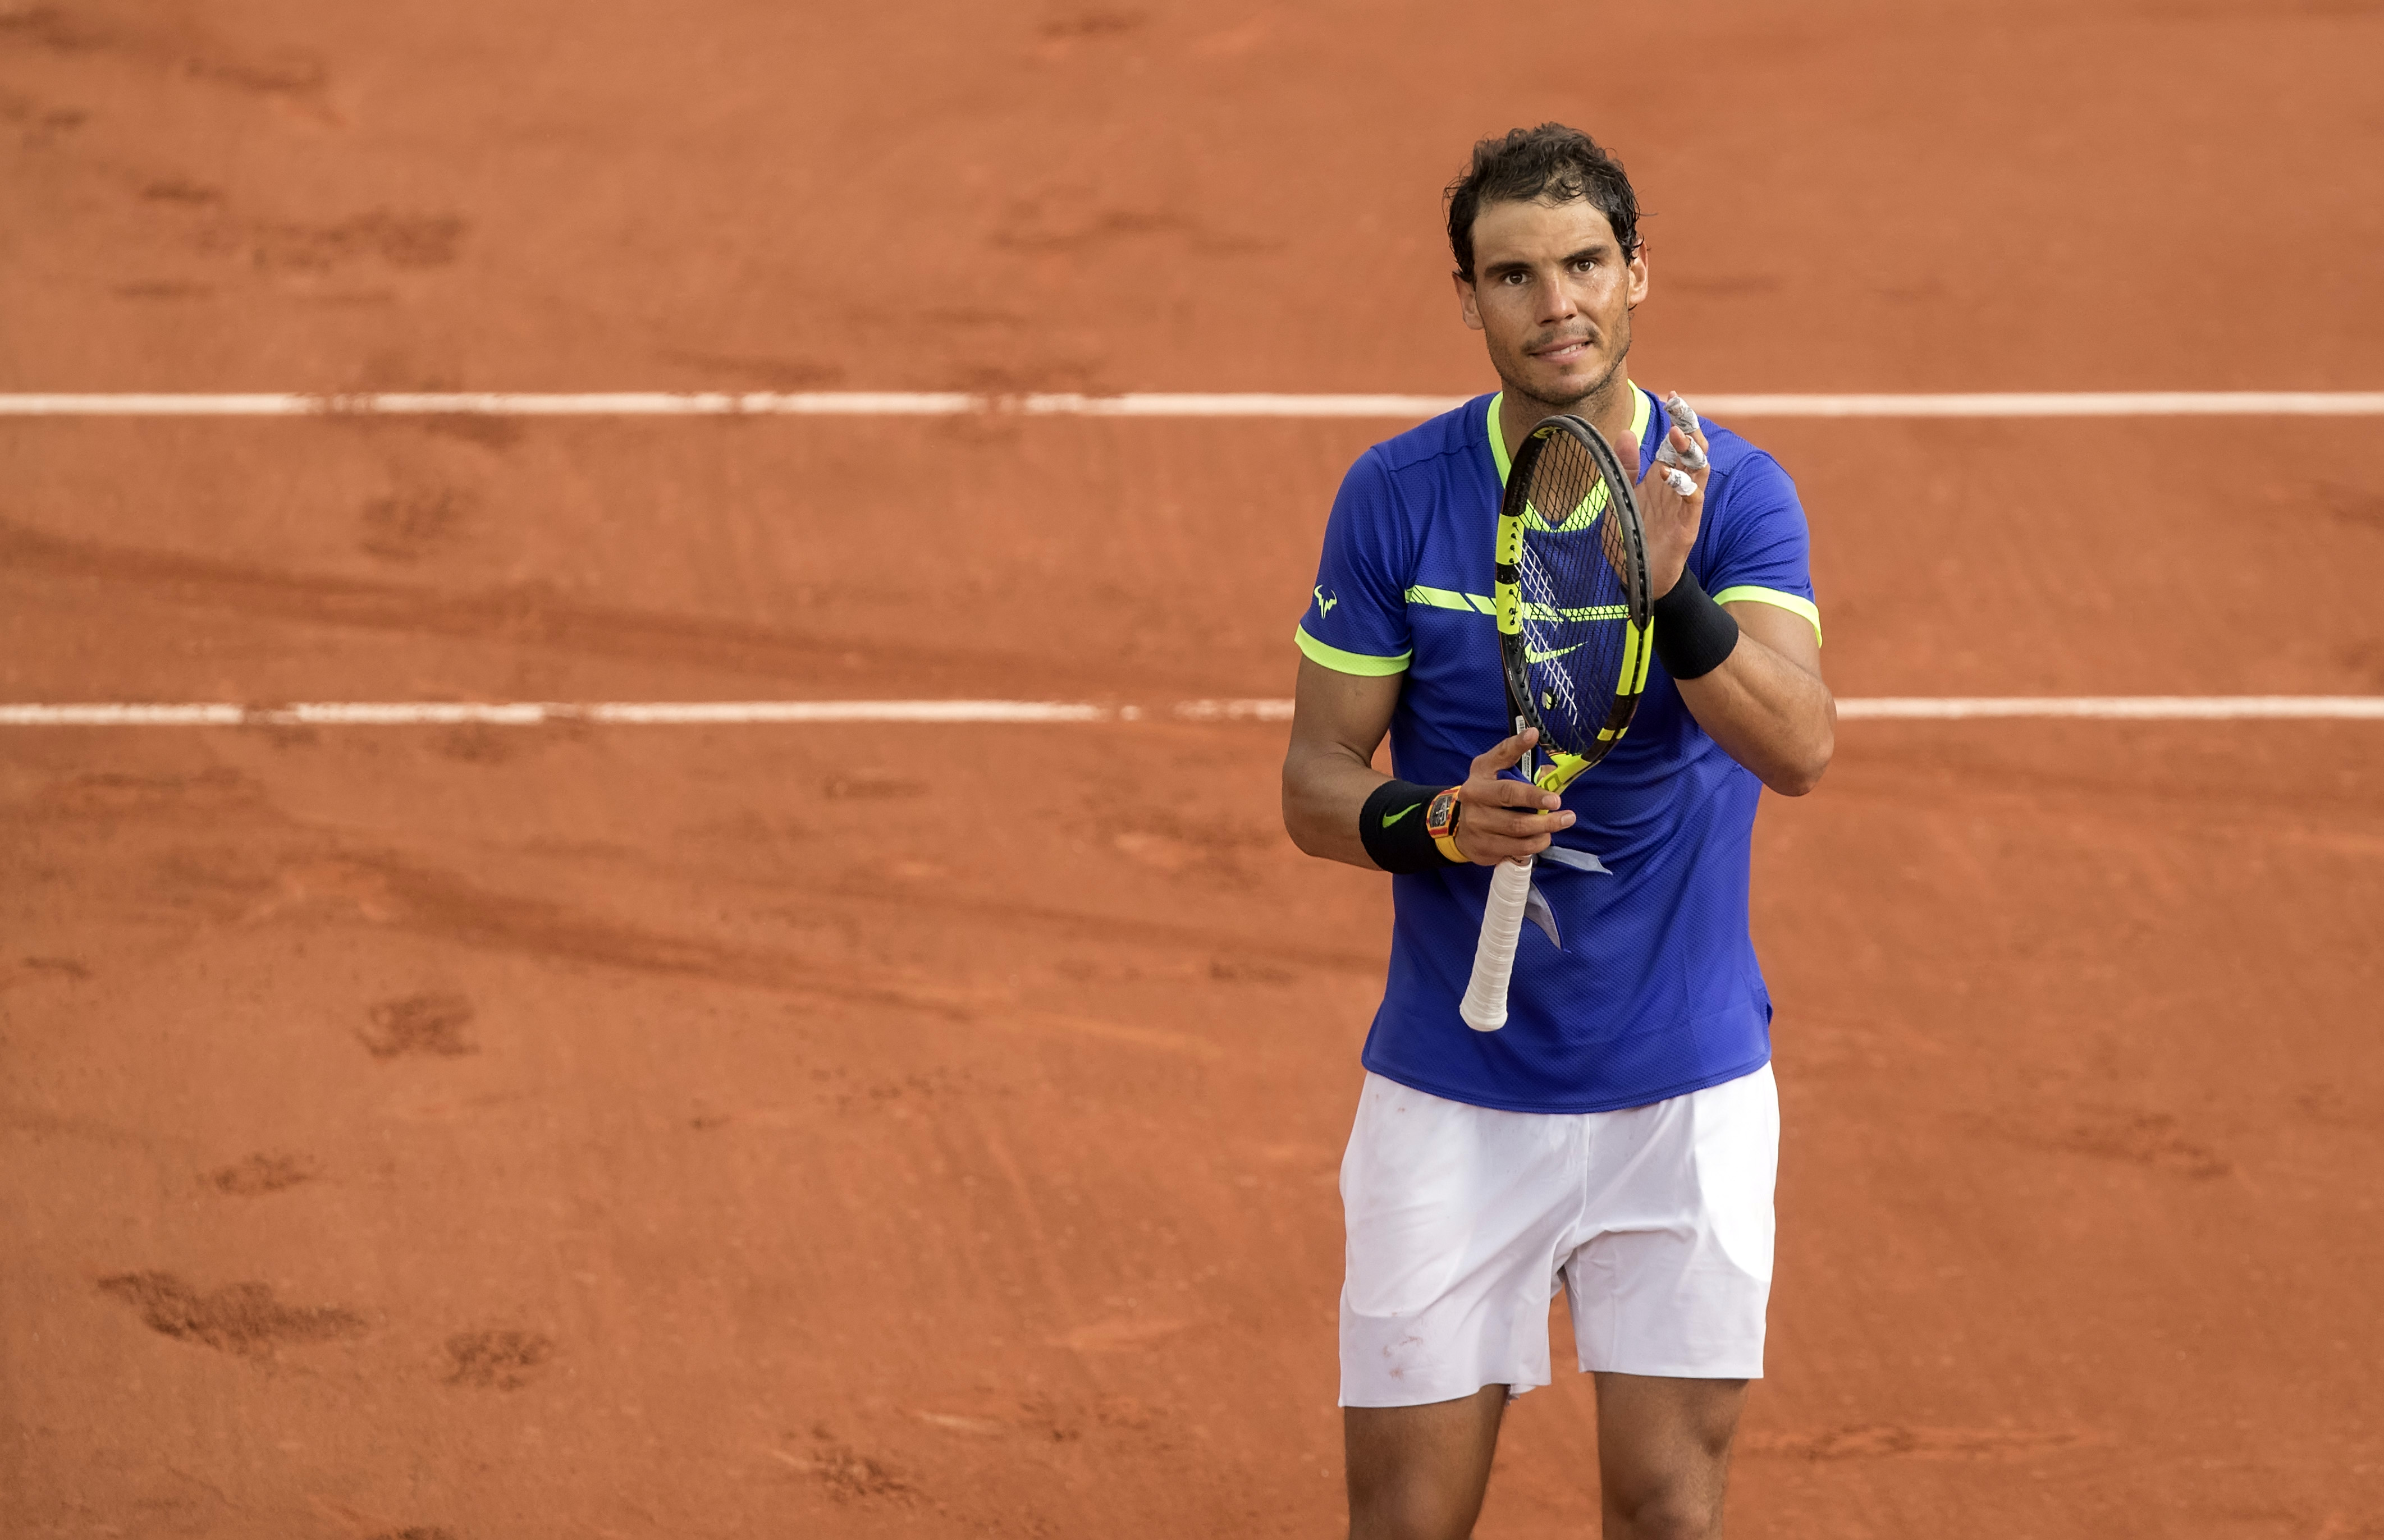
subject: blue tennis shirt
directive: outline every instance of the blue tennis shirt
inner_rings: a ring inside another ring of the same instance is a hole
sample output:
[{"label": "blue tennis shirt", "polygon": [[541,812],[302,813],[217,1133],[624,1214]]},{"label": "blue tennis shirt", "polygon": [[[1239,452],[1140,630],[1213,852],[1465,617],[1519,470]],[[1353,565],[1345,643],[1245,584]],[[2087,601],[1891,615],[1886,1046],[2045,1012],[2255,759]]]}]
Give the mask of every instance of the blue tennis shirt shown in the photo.
[{"label": "blue tennis shirt", "polygon": [[[1471,1104],[1532,1112],[1583,1112],[1644,1105],[1748,1074],[1769,1061],[1771,1006],[1748,933],[1750,839],[1761,783],[1701,730],[1658,660],[1624,739],[1563,796],[1577,820],[1555,843],[1595,856],[1606,870],[1541,859],[1533,873],[1563,946],[1526,925],[1516,960],[1505,1028],[1478,1034],[1462,1024],[1458,1006],[1470,975],[1492,869],[1472,864],[1394,876],[1395,926],[1386,988],[1361,1055],[1366,1068],[1413,1088]],[[1465,780],[1471,759],[1508,736],[1492,599],[1493,538],[1508,463],[1495,396],[1484,396],[1366,451],[1347,473],[1330,515],[1313,595],[1296,639],[1310,660],[1347,674],[1406,676],[1388,734],[1397,776],[1435,787]],[[1707,421],[1713,473],[1688,569],[1717,600],[1769,602],[1819,625],[1808,572],[1808,531],[1792,480],[1774,460],[1728,429]],[[1641,465],[1650,464],[1666,419],[1653,397],[1633,385]]]}]

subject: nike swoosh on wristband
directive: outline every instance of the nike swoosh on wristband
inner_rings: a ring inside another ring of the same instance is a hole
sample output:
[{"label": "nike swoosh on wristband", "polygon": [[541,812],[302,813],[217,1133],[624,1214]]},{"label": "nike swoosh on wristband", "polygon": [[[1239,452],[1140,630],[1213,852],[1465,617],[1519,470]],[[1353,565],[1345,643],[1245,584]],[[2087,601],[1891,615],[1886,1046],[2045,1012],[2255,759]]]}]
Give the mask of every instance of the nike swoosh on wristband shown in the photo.
[{"label": "nike swoosh on wristband", "polygon": [[1382,826],[1387,828],[1423,805],[1422,802],[1411,805],[1398,813],[1383,815]]}]

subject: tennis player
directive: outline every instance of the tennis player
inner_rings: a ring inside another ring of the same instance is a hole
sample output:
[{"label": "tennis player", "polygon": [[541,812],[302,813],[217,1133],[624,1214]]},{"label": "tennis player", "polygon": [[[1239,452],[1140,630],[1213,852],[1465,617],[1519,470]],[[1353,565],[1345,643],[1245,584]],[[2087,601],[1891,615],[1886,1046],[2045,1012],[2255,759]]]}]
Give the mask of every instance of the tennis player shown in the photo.
[{"label": "tennis player", "polygon": [[[1630,380],[1633,313],[1650,292],[1635,196],[1620,164],[1585,134],[1551,124],[1480,143],[1447,199],[1459,313],[1483,338],[1503,389],[1368,450],[1348,471],[1331,513],[1312,599],[1296,635],[1303,654],[1284,787],[1285,826],[1306,852],[1393,874],[1395,921],[1386,989],[1361,1055],[1366,1076],[1340,1179],[1347,1231],[1339,1351],[1351,1533],[1358,1540],[1466,1535],[1482,1504],[1505,1403],[1551,1378],[1547,1313],[1558,1288],[1567,1293],[1581,1369],[1596,1374],[1605,1535],[1688,1537],[1720,1534],[1729,1449],[1750,1380],[1760,1375],[1772,1254],[1778,1113],[1768,1037],[1771,1007],[1748,936],[1749,841],[1760,788],[1799,796],[1814,788],[1831,756],[1836,710],[1822,678],[1806,523],[1790,477],[1764,452]],[[1603,433],[1639,480],[1658,658],[1625,739],[1558,799],[1510,774],[1530,740],[1509,733],[1492,603],[1493,534],[1510,457],[1540,418],[1578,414]],[[1495,863],[1535,853],[1535,902],[1517,956],[1504,1029],[1471,1031],[1459,1017]],[[1371,767],[1387,731],[1396,779]]]}]

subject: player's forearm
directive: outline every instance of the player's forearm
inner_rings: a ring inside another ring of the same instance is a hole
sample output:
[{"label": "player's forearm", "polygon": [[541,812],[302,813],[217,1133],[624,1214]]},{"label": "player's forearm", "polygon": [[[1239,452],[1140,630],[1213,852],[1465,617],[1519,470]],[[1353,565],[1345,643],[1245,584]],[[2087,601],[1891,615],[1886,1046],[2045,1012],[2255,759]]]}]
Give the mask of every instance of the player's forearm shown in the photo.
[{"label": "player's forearm", "polygon": [[1338,861],[1370,870],[1379,870],[1366,851],[1359,832],[1359,814],[1365,802],[1386,777],[1337,745],[1312,749],[1295,742],[1285,760],[1283,777],[1283,809],[1285,829],[1297,847],[1309,855]]},{"label": "player's forearm", "polygon": [[1743,634],[1722,664],[1696,678],[1677,682],[1683,702],[1707,734],[1774,791],[1800,797],[1817,786],[1833,753],[1836,714],[1833,699],[1824,681],[1750,635]]}]

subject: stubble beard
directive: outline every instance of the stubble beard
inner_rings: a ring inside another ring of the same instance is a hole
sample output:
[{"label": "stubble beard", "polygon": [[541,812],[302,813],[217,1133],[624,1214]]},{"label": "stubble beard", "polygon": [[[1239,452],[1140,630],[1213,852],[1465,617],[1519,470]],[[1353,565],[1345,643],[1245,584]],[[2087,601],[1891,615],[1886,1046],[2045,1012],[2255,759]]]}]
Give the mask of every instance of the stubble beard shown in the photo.
[{"label": "stubble beard", "polygon": [[1630,313],[1626,308],[1614,330],[1620,343],[1606,370],[1590,385],[1565,398],[1544,397],[1522,386],[1501,371],[1502,383],[1509,391],[1550,414],[1566,413],[1594,420],[1610,404],[1614,392],[1625,377],[1625,366],[1633,340],[1630,326]]}]

